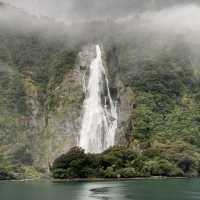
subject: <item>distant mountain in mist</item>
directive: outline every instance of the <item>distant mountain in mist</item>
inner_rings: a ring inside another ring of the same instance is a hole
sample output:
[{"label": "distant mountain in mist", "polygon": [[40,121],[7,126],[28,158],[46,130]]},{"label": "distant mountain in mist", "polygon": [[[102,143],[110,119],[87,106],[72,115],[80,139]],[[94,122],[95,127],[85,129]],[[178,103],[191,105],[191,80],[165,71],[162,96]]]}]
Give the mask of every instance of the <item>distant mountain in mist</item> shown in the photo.
[{"label": "distant mountain in mist", "polygon": [[177,5],[182,5],[196,3],[194,4],[199,4],[199,0],[138,0],[91,0],[60,0],[59,3],[54,0],[44,0],[40,1],[34,0],[3,0],[1,1],[9,4],[25,10],[25,11],[33,14],[37,16],[45,16],[58,19],[59,20],[64,20],[69,22],[83,20],[93,20],[101,18],[117,18],[126,16],[131,14],[134,12],[140,12],[154,10],[158,10],[169,7]]}]

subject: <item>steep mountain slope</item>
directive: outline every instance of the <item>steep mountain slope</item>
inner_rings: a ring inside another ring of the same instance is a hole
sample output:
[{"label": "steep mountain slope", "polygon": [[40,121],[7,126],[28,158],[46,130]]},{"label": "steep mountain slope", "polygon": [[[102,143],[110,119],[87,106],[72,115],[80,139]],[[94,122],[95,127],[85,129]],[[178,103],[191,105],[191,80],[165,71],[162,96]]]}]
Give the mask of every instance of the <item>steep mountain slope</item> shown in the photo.
[{"label": "steep mountain slope", "polygon": [[[79,135],[82,107],[84,96],[81,79],[81,74],[90,63],[95,54],[90,45],[100,43],[102,48],[104,61],[107,71],[110,84],[111,95],[119,104],[118,112],[119,116],[118,128],[116,138],[116,144],[124,145],[142,154],[143,165],[150,168],[158,163],[163,159],[173,163],[183,165],[188,162],[191,168],[184,173],[197,176],[199,170],[200,130],[199,120],[200,116],[199,90],[200,86],[199,61],[199,51],[198,28],[187,26],[183,23],[174,25],[170,20],[178,20],[185,16],[185,7],[178,10],[179,15],[173,15],[167,10],[151,15],[143,15],[115,21],[110,20],[104,21],[93,21],[85,23],[79,23],[67,26],[61,23],[57,23],[47,18],[38,19],[18,9],[1,4],[0,23],[0,123],[0,168],[7,177],[26,177],[38,175],[33,167],[42,172],[46,171],[55,158],[68,151],[70,147],[76,145]],[[189,11],[197,15],[198,7],[190,7]],[[83,58],[79,53],[82,49]],[[192,22],[192,17],[186,19]],[[170,156],[175,155],[175,160]],[[163,14],[168,18],[162,18]]]},{"label": "steep mountain slope", "polygon": [[[35,166],[39,169],[47,169],[49,163],[57,156],[75,144],[75,139],[72,135],[75,128],[73,126],[74,122],[78,117],[75,110],[79,110],[80,98],[82,98],[82,87],[76,79],[76,75],[74,71],[78,51],[76,47],[71,48],[65,40],[58,37],[41,34],[42,29],[40,27],[41,23],[48,24],[48,20],[38,23],[37,20],[27,15],[18,10],[16,11],[19,20],[24,16],[29,24],[34,19],[36,26],[30,26],[26,23],[23,30],[11,26],[11,20],[4,24],[5,20],[1,18],[0,47],[0,77],[1,75],[0,84],[0,142],[1,168],[5,168],[9,171],[14,171],[19,175],[25,173],[24,166]],[[51,26],[55,30],[56,26]],[[31,33],[29,32],[31,27]]]}]

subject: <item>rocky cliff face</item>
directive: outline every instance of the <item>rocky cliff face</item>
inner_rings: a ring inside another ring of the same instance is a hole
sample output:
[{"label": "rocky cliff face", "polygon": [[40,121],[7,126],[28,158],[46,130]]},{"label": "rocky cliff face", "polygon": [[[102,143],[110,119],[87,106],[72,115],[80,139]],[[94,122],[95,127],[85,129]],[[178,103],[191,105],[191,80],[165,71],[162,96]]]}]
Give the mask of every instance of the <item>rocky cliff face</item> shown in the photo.
[{"label": "rocky cliff face", "polygon": [[[30,124],[32,135],[31,150],[33,157],[34,165],[45,168],[57,157],[67,151],[78,143],[80,127],[82,116],[82,109],[84,97],[84,80],[87,82],[90,63],[95,56],[95,46],[91,45],[89,46],[84,46],[77,56],[77,61],[72,70],[65,74],[62,82],[53,90],[51,90],[47,97],[47,103],[53,98],[57,106],[53,109],[50,108],[43,111],[42,115],[39,114],[39,104],[36,99],[38,94],[31,85],[27,86],[28,90],[27,91],[28,102],[31,108],[32,112],[30,120]],[[115,86],[113,84],[113,90],[117,91],[117,94],[112,93],[119,101],[118,107],[119,113],[119,129],[116,136],[116,143],[124,143],[124,135],[125,133],[124,126],[129,116],[129,102],[127,102],[127,95],[129,95],[129,91],[124,87],[122,82],[119,80]],[[109,66],[107,66],[107,72]],[[32,88],[32,91],[29,89]]]},{"label": "rocky cliff face", "polygon": [[[129,119],[132,112],[133,102],[133,97],[134,95],[132,89],[129,87],[125,87],[123,80],[119,77],[122,77],[120,73],[120,71],[116,70],[115,60],[115,56],[110,57],[108,62],[107,57],[110,56],[104,49],[103,45],[101,45],[103,60],[107,75],[108,75],[110,88],[111,95],[114,101],[117,101],[118,119],[118,128],[116,133],[115,144],[118,145],[127,144],[127,130],[129,126]],[[82,51],[79,55],[79,64],[80,68],[79,70],[81,74],[81,79],[86,81],[87,83],[88,75],[88,69],[92,59],[95,57],[95,47],[96,46],[93,45],[89,46],[85,46],[82,50]],[[84,85],[84,83],[81,84]]]},{"label": "rocky cliff face", "polygon": [[[33,110],[32,114],[32,118],[30,122],[33,128],[32,132],[34,136],[31,147],[31,151],[33,155],[34,164],[43,168],[47,168],[49,164],[51,164],[54,159],[67,151],[78,143],[81,118],[82,104],[84,96],[83,89],[82,80],[83,70],[83,66],[87,67],[89,64],[92,57],[91,52],[94,52],[87,49],[89,48],[84,48],[82,52],[77,56],[77,60],[72,69],[65,74],[62,82],[54,88],[50,90],[51,84],[51,80],[49,84],[49,89],[46,98],[46,109],[44,109],[42,115],[40,116],[37,115],[38,109],[37,104],[37,100],[35,103],[33,96],[29,100]],[[57,105],[52,108],[51,104],[52,101]]]},{"label": "rocky cliff face", "polygon": [[[84,97],[84,82],[88,80],[89,67],[92,60],[96,56],[95,49],[95,45],[87,45],[89,46],[84,46],[80,52],[77,56],[77,61],[75,66],[69,73],[65,74],[64,78],[61,84],[55,88],[47,98],[51,98],[52,94],[57,101],[57,105],[55,109],[47,111],[46,116],[43,116],[43,119],[39,118],[37,122],[33,121],[37,119],[34,114],[38,112],[36,108],[32,116],[33,120],[32,122],[37,124],[35,128],[36,136],[34,139],[36,144],[41,144],[36,146],[33,145],[34,163],[40,167],[43,162],[45,167],[49,163],[50,163],[57,157],[62,154],[66,152],[72,147],[78,144],[80,127],[81,123],[82,115],[82,109]],[[114,82],[111,87],[112,96],[118,101],[118,110],[119,118],[118,129],[116,135],[116,144],[126,144],[126,134],[128,126],[128,120],[130,116],[132,109],[131,110],[132,102],[133,92],[130,88],[126,88],[123,83],[118,77],[120,77],[120,73],[115,77],[111,74],[108,75],[113,78]],[[113,66],[106,65],[105,52],[104,54],[104,63],[107,69],[107,73],[112,72],[112,70],[108,68]]]},{"label": "rocky cliff face", "polygon": [[[53,96],[57,102],[57,107],[53,110],[50,109],[47,115],[47,122],[45,130],[46,135],[48,139],[43,138],[44,142],[47,141],[46,155],[44,157],[42,154],[41,159],[46,158],[50,163],[57,157],[62,154],[66,152],[72,147],[78,144],[82,115],[82,107],[84,98],[83,77],[87,71],[87,69],[95,55],[93,46],[85,46],[80,52],[77,56],[77,60],[75,65],[72,70],[65,75],[63,80],[61,84],[56,87],[52,94],[52,92],[48,95]],[[40,154],[42,152],[40,149],[36,155]],[[40,165],[40,159],[36,162]]]},{"label": "rocky cliff face", "polygon": [[[68,70],[65,70],[66,60],[60,64],[56,65],[53,74],[48,75],[49,80],[45,90],[41,88],[41,86],[35,79],[34,81],[28,65],[24,75],[18,78],[24,93],[19,97],[23,99],[19,103],[19,107],[23,107],[26,111],[24,115],[20,110],[16,110],[16,114],[12,116],[10,111],[8,113],[18,128],[13,131],[11,135],[11,129],[2,130],[0,148],[5,157],[10,157],[12,162],[15,162],[27,165],[32,165],[39,169],[46,170],[55,158],[66,152],[72,147],[78,144],[82,115],[82,109],[84,98],[84,81],[88,81],[90,63],[96,56],[95,45],[88,45],[81,48],[80,52],[76,53],[74,62],[67,65]],[[109,78],[111,87],[110,90],[113,98],[118,101],[119,123],[119,128],[116,135],[116,144],[123,144],[127,141],[125,139],[127,122],[131,112],[131,99],[128,98],[132,96],[132,91],[130,88],[126,88],[120,78],[120,73],[113,73],[115,66],[107,62],[106,57],[106,52],[103,51],[103,45],[102,47],[104,64]],[[8,131],[7,137],[13,137],[12,140],[3,136],[6,130]],[[1,73],[13,76],[11,72],[6,71]],[[14,77],[10,82],[14,85]],[[56,82],[54,77],[55,73],[57,75]],[[1,119],[6,119],[4,114]],[[71,59],[71,55],[65,59]],[[7,88],[0,88],[3,91]],[[8,102],[8,109],[11,106]],[[2,120],[1,122],[2,127],[4,122]],[[7,113],[5,106],[3,108]],[[9,126],[13,126],[12,122]],[[14,104],[17,102],[14,99]]]},{"label": "rocky cliff face", "polygon": [[[60,44],[58,48],[48,40],[45,44],[37,43],[38,39],[37,36],[31,38],[25,35],[16,36],[17,43],[15,43],[15,37],[10,36],[10,40],[6,40],[8,36],[2,33],[1,38],[3,42],[0,46],[0,60],[4,59],[0,64],[0,131],[0,168],[5,168],[10,171],[14,171],[19,168],[18,165],[23,165],[34,166],[40,169],[47,169],[49,164],[59,155],[65,152],[77,143],[77,136],[80,124],[81,108],[81,104],[83,96],[83,92],[80,77],[76,67],[76,61],[77,53],[66,48],[62,49]],[[21,52],[25,45],[27,54],[32,56],[16,53]],[[37,50],[38,54],[35,54]]]},{"label": "rocky cliff face", "polygon": [[118,58],[116,54],[116,50],[111,48],[112,49],[108,49],[104,50],[104,63],[107,68],[107,72],[110,80],[111,94],[116,101],[117,99],[118,105],[118,128],[116,134],[116,145],[126,145],[130,138],[129,139],[128,131],[130,124],[129,120],[132,114],[134,103],[134,93],[133,88],[129,87],[125,85],[124,76],[123,72],[121,71],[119,67]]},{"label": "rocky cliff face", "polygon": [[[74,69],[68,73],[64,75],[64,78],[60,85],[59,85],[52,91],[47,96],[46,103],[54,98],[54,101],[56,101],[56,106],[54,109],[48,108],[44,110],[41,116],[37,116],[37,109],[38,111],[37,102],[33,103],[33,107],[32,118],[30,122],[32,129],[33,138],[31,147],[31,151],[33,155],[34,164],[43,168],[47,168],[50,163],[59,155],[67,151],[71,147],[77,144],[78,136],[78,132],[80,128],[81,102],[83,97],[82,88],[80,80],[79,73]],[[34,101],[31,98],[30,101]]]}]

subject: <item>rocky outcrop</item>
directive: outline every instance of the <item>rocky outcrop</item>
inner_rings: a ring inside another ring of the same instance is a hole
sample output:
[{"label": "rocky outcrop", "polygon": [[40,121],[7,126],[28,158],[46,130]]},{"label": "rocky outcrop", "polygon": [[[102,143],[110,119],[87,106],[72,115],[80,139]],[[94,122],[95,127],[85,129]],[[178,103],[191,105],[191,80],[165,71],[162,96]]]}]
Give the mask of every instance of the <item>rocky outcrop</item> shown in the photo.
[{"label": "rocky outcrop", "polygon": [[12,175],[4,171],[3,172],[0,168],[0,180],[12,180],[16,178]]},{"label": "rocky outcrop", "polygon": [[[51,164],[54,159],[62,154],[67,152],[70,148],[78,144],[79,136],[79,132],[81,124],[82,112],[82,106],[84,98],[84,77],[88,71],[91,61],[95,56],[94,46],[85,46],[81,51],[78,56],[77,60],[77,64],[65,75],[63,80],[61,84],[57,86],[47,94],[46,100],[46,104],[48,108],[43,108],[43,112],[41,113],[38,105],[37,98],[37,93],[33,88],[32,94],[29,94],[29,104],[32,108],[32,112],[30,122],[32,129],[32,135],[34,135],[32,138],[31,150],[33,155],[34,165],[44,169],[49,167],[47,166]],[[56,105],[53,109],[50,105],[52,100]],[[30,93],[30,90],[27,91]]]},{"label": "rocky outcrop", "polygon": [[127,144],[129,137],[128,139],[127,134],[129,127],[129,120],[132,113],[133,107],[134,97],[134,93],[130,87],[125,87],[122,81],[118,79],[116,83],[116,87],[118,91],[118,100],[119,104],[118,109],[118,117],[119,115],[118,122],[118,127],[116,135],[116,144],[122,145]]},{"label": "rocky outcrop", "polygon": [[122,71],[120,70],[116,50],[115,48],[111,48],[104,52],[105,65],[107,66],[107,69],[110,81],[110,86],[111,94],[118,104],[118,128],[116,134],[116,144],[119,145],[123,145],[128,143],[129,138],[127,135],[130,124],[129,120],[131,116],[133,111],[134,99],[134,92],[131,88],[126,86],[124,82],[124,75]]},{"label": "rocky outcrop", "polygon": [[79,72],[76,69],[65,75],[64,81],[56,88],[54,92],[54,97],[55,95],[58,102],[59,102],[57,108],[53,111],[48,112],[48,125],[46,129],[47,133],[50,137],[49,144],[49,158],[51,162],[57,157],[61,154],[66,152],[73,146],[77,145],[81,119],[81,107],[83,99],[83,95],[82,84],[81,84]]},{"label": "rocky outcrop", "polygon": [[[118,106],[118,128],[116,134],[116,139],[115,143],[119,145],[127,144],[127,134],[129,126],[129,120],[132,113],[133,107],[134,97],[134,93],[130,87],[126,87],[124,83],[123,82],[121,71],[117,68],[117,59],[114,51],[110,51],[109,53],[104,50],[103,46],[101,46],[102,53],[104,65],[106,70],[106,72],[109,78],[109,82],[111,95],[114,101],[116,101]],[[91,61],[95,56],[95,46],[85,46],[79,56],[80,63],[79,68],[80,66],[79,70],[81,73],[82,86],[83,85],[85,80],[87,83],[88,73],[88,68],[91,62]],[[109,55],[109,61],[106,59]],[[84,86],[83,89],[84,91]]]}]

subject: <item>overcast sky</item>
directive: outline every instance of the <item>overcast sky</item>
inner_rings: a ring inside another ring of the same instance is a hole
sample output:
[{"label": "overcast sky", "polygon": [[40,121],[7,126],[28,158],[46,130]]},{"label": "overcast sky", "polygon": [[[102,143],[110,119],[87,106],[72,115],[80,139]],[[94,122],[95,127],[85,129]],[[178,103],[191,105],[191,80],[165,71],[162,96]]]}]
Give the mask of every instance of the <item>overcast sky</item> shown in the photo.
[{"label": "overcast sky", "polygon": [[0,0],[0,1],[8,3],[16,7],[24,9],[27,12],[40,16],[40,15],[47,16],[58,19],[67,21],[78,20],[96,19],[100,18],[117,17],[115,18],[127,16],[136,11],[140,11],[146,10],[144,11],[155,9],[160,9],[166,7],[175,5],[180,4],[198,3],[200,0]]},{"label": "overcast sky", "polygon": [[[60,36],[64,30],[63,37],[67,33],[72,38],[72,42],[80,40],[87,41],[88,38],[96,37],[95,33],[106,35],[113,34],[113,30],[116,32],[116,37],[120,37],[122,42],[124,38],[128,38],[138,34],[142,39],[142,35],[152,41],[152,49],[155,49],[155,42],[157,46],[162,46],[165,42],[167,44],[175,38],[184,38],[185,40],[197,54],[199,59],[200,43],[200,4],[199,6],[200,0],[0,0],[0,2],[4,2],[20,9],[16,9],[9,6],[4,6],[0,7],[0,26],[12,28],[13,31],[18,30],[20,31],[31,32],[38,30],[46,36],[53,34]],[[94,20],[94,19],[114,17],[114,28],[112,31],[109,23],[96,23],[98,28],[94,25],[95,23],[76,23],[71,26],[63,26],[63,23],[53,23],[55,20],[46,20],[46,18],[37,19],[32,16],[26,14],[29,13],[40,16],[47,16],[56,20],[64,22],[68,25],[76,21]],[[21,12],[21,9],[25,11],[28,13]]]}]

